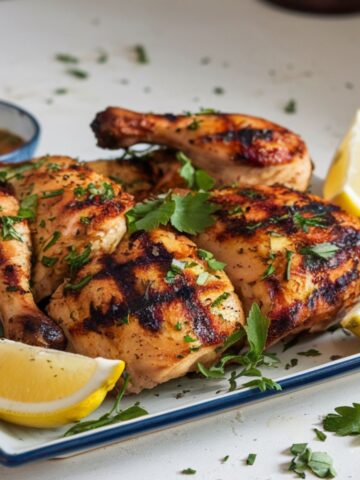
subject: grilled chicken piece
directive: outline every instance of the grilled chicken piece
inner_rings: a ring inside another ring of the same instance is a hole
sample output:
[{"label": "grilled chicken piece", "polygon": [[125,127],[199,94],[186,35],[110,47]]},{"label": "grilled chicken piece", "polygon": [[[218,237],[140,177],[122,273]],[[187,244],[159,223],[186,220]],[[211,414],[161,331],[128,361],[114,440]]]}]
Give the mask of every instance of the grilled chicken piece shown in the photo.
[{"label": "grilled chicken piece", "polygon": [[194,165],[207,171],[221,184],[261,184],[270,185],[278,183],[305,191],[311,178],[312,166],[306,145],[299,136],[278,125],[263,119],[245,115],[219,113],[188,115],[174,115],[170,114],[160,115],[139,113],[119,108],[109,107],[105,111],[98,113],[91,126],[97,138],[99,147],[112,149],[125,148],[138,143],[158,144],[181,150],[192,158]]},{"label": "grilled chicken piece", "polygon": [[32,194],[36,194],[38,199],[36,221],[31,225],[34,256],[33,274],[34,294],[36,302],[50,295],[60,284],[67,275],[74,272],[81,262],[77,255],[83,255],[82,262],[99,252],[111,253],[126,232],[125,212],[134,205],[132,197],[122,191],[119,185],[94,172],[84,164],[68,157],[52,156],[35,161],[24,171],[11,180],[18,198],[23,199]]},{"label": "grilled chicken piece", "polygon": [[20,341],[28,344],[61,349],[65,347],[66,342],[65,337],[60,327],[39,310],[35,303],[29,286],[30,276],[31,255],[30,232],[27,221],[18,219],[19,205],[15,198],[7,187],[0,186],[0,226],[1,230],[0,247],[0,313],[5,337],[16,341]]},{"label": "grilled chicken piece", "polygon": [[[54,293],[48,306],[48,312],[63,328],[75,352],[94,357],[99,355],[109,358],[122,358],[132,379],[128,391],[136,393],[142,390],[181,376],[195,369],[198,361],[210,366],[219,356],[218,350],[225,338],[244,323],[242,308],[229,280],[223,271],[213,271],[199,256],[195,243],[183,236],[161,228],[148,233],[140,232],[124,238],[112,255],[101,255],[95,258],[78,272],[75,283],[88,279],[84,287],[75,291],[62,286]],[[209,272],[207,280],[203,272]]]},{"label": "grilled chicken piece", "polygon": [[297,192],[283,187],[258,186],[251,188],[229,188],[212,192],[211,201],[219,206],[214,226],[195,238],[197,245],[211,251],[221,261],[227,263],[226,272],[243,302],[246,313],[254,301],[258,303],[271,322],[268,339],[269,346],[287,335],[304,330],[314,331],[324,329],[335,317],[337,313],[354,303],[360,293],[360,222],[333,205],[315,196]]},{"label": "grilled chicken piece", "polygon": [[171,188],[183,188],[187,186],[184,181],[178,173],[181,165],[177,160],[174,151],[166,149],[158,149],[145,154],[137,154],[133,153],[131,156],[126,156],[116,159],[99,160],[88,162],[87,165],[93,170],[98,173],[108,177],[121,185],[124,190],[134,196],[137,201],[141,201],[147,198],[151,195],[166,192]]}]

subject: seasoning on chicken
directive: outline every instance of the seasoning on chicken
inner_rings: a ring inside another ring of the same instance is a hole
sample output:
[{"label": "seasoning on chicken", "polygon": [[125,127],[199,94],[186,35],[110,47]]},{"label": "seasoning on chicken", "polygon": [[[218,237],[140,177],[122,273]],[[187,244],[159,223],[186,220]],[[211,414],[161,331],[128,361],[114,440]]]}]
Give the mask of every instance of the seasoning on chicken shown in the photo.
[{"label": "seasoning on chicken", "polygon": [[39,310],[34,301],[30,286],[31,249],[30,232],[26,218],[29,218],[29,209],[24,207],[19,213],[19,205],[9,188],[2,185],[0,189],[0,296],[0,315],[5,337],[16,341],[20,341],[28,344],[61,349],[65,347],[66,339],[60,327],[43,313]]},{"label": "seasoning on chicken", "polygon": [[222,270],[212,270],[222,266],[207,261],[192,241],[183,236],[164,229],[156,229],[149,232],[139,232],[123,239],[112,255],[99,255],[81,269],[71,284],[64,283],[51,298],[47,311],[63,328],[73,349],[77,352],[94,357],[99,355],[109,358],[122,358],[131,377],[129,391],[135,393],[180,376],[196,369],[198,360],[209,366],[217,360],[224,340],[244,323],[242,307],[228,278]]},{"label": "seasoning on chicken", "polygon": [[36,195],[37,201],[36,217],[31,227],[34,258],[33,273],[34,298],[38,301],[48,296],[56,289],[66,276],[74,274],[76,270],[98,252],[111,253],[126,232],[125,213],[133,204],[133,198],[122,190],[120,185],[96,173],[84,164],[68,157],[48,156],[29,164],[20,174],[12,175],[10,181],[14,187],[16,196],[21,200],[30,194]]},{"label": "seasoning on chicken", "polygon": [[324,329],[335,318],[336,314],[356,301],[360,293],[360,223],[358,219],[347,214],[338,207],[313,195],[302,193],[280,186],[273,187],[259,186],[248,188],[227,188],[212,192],[210,201],[219,206],[214,225],[193,239],[201,247],[211,251],[221,261],[227,263],[226,271],[242,301],[246,312],[254,301],[258,303],[271,322],[268,339],[268,346],[286,336],[304,330],[316,331]]},{"label": "seasoning on chicken", "polygon": [[99,147],[112,149],[125,148],[138,143],[158,144],[181,150],[193,160],[194,165],[205,170],[216,179],[219,184],[261,184],[270,185],[278,183],[292,187],[302,191],[307,189],[311,176],[312,166],[306,145],[299,136],[283,127],[260,118],[238,114],[228,114],[215,112],[177,115],[167,114],[162,115],[139,113],[119,108],[109,107],[105,111],[98,113],[91,126],[97,138]]}]

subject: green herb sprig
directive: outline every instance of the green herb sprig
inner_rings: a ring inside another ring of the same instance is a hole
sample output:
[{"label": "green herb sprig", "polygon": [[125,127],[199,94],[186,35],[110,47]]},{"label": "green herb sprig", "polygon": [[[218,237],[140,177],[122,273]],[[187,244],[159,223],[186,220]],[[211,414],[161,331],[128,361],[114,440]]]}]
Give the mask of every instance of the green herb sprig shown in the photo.
[{"label": "green herb sprig", "polygon": [[307,443],[301,443],[297,444],[293,444],[289,451],[294,456],[289,466],[289,470],[297,474],[299,478],[305,479],[305,471],[310,471],[319,478],[334,478],[336,475],[331,457],[325,452],[314,452],[308,447]]},{"label": "green herb sprig", "polygon": [[197,169],[193,166],[190,158],[182,152],[177,152],[176,157],[178,161],[182,163],[182,166],[179,171],[180,176],[186,181],[187,185],[190,189],[197,190],[208,191],[212,189],[215,184],[215,180],[207,173],[203,170]]}]

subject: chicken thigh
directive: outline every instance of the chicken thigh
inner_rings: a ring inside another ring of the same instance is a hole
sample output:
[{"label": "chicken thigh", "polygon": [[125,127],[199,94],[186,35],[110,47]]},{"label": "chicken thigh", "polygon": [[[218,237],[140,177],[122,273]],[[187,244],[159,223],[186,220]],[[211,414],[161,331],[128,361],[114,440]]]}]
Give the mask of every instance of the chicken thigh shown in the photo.
[{"label": "chicken thigh", "polygon": [[259,186],[250,188],[227,188],[212,192],[210,200],[220,208],[215,214],[216,220],[213,226],[193,239],[197,245],[211,251],[221,261],[227,263],[226,271],[242,301],[246,313],[255,301],[271,321],[268,339],[269,346],[289,334],[305,330],[315,331],[323,329],[335,318],[337,313],[356,301],[360,293],[360,223],[358,219],[350,216],[337,207],[313,195],[302,193],[280,186],[273,187]]},{"label": "chicken thigh", "polygon": [[112,149],[125,148],[138,143],[158,144],[181,150],[188,155],[196,166],[205,170],[216,179],[219,184],[261,184],[270,185],[278,183],[292,187],[302,191],[308,187],[312,170],[312,165],[306,145],[300,137],[283,127],[263,119],[245,115],[212,112],[205,114],[162,115],[139,113],[119,108],[109,107],[105,111],[98,113],[91,126],[97,138],[99,147]]},{"label": "chicken thigh", "polygon": [[30,261],[31,253],[30,232],[27,220],[19,217],[19,205],[16,199],[11,193],[11,189],[2,185],[0,189],[0,227],[1,231],[0,240],[0,315],[5,337],[16,341],[20,341],[28,344],[61,349],[65,347],[66,340],[61,328],[37,308],[30,287]]},{"label": "chicken thigh", "polygon": [[23,200],[30,195],[36,195],[37,199],[36,219],[31,225],[34,260],[33,271],[33,286],[35,299],[38,301],[48,296],[56,289],[66,276],[73,274],[79,266],[87,261],[98,252],[111,253],[126,232],[125,212],[134,205],[132,197],[122,191],[120,185],[96,173],[84,164],[68,157],[48,156],[28,164],[28,168],[23,168],[20,174],[12,175],[11,182],[19,199]]},{"label": "chicken thigh", "polygon": [[79,353],[94,357],[120,358],[125,361],[127,370],[131,377],[128,391],[136,393],[145,388],[151,388],[160,383],[179,377],[196,368],[197,362],[201,361],[206,365],[212,364],[219,357],[224,339],[244,324],[242,307],[229,280],[223,271],[214,271],[200,255],[194,243],[186,237],[164,229],[156,229],[149,232],[139,232],[123,239],[113,254],[101,255],[96,257],[78,272],[74,282],[83,287],[74,289],[66,283],[58,288],[50,300],[48,312],[63,328],[73,349]]}]

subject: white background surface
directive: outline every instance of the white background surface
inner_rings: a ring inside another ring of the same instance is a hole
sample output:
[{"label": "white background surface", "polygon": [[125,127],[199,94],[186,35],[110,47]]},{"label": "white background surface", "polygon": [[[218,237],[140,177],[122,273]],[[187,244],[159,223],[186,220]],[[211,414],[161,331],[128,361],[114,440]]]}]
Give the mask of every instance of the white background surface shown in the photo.
[{"label": "white background surface", "polygon": [[[208,107],[263,116],[284,124],[302,135],[309,145],[318,175],[324,176],[335,148],[360,103],[360,17],[326,18],[297,15],[273,8],[257,0],[87,0],[64,0],[56,2],[47,0],[17,0],[0,2],[0,97],[18,103],[32,111],[41,121],[43,132],[39,153],[59,153],[88,158],[110,155],[96,148],[88,125],[97,111],[110,104],[142,110],[178,112]],[[329,436],[325,444],[316,440],[312,429],[324,415],[336,406],[360,400],[360,374],[288,396],[126,442],[68,459],[46,462],[11,470],[0,467],[0,478],[21,480],[170,479],[182,478],[178,471],[188,467],[196,468],[197,474],[189,478],[262,480],[295,478],[286,468],[291,457],[285,451],[292,443],[309,441],[314,450],[327,450],[333,457],[339,480],[358,478],[360,474],[359,439]],[[55,61],[53,55],[58,52],[72,53],[82,59],[80,66],[91,74],[88,80],[77,80],[66,74],[66,66]],[[151,59],[148,65],[135,64],[130,47],[139,43],[145,46]],[[284,114],[283,107],[291,97],[297,100],[298,110],[294,115]],[[100,48],[109,52],[109,61],[102,65],[95,63]],[[258,454],[254,467],[245,466],[244,460],[251,451]],[[69,89],[68,95],[57,96],[52,93],[60,86]],[[214,95],[213,90],[217,85],[225,89],[224,95]],[[223,465],[219,459],[230,454],[228,462]],[[202,57],[210,57],[210,64],[201,64]]]}]

